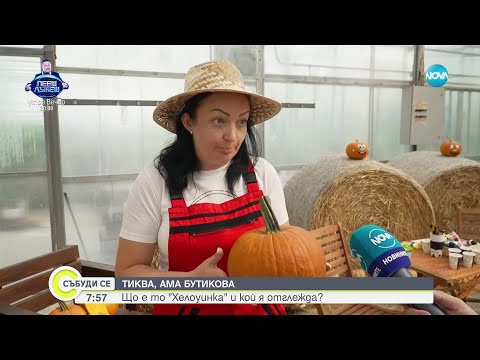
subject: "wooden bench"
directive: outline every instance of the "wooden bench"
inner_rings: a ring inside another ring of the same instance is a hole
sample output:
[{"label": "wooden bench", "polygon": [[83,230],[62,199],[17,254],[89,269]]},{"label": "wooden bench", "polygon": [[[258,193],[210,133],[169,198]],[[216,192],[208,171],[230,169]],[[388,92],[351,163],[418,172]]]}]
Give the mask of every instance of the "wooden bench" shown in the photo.
[{"label": "wooden bench", "polygon": [[49,289],[48,282],[50,275],[56,268],[64,265],[74,267],[81,273],[82,268],[79,253],[78,246],[68,246],[60,250],[56,251],[30,259],[0,269],[0,304],[7,305],[13,305],[24,310],[28,310],[32,312],[37,312],[50,306],[56,303],[56,299],[51,293]]},{"label": "wooden bench", "polygon": [[[85,261],[80,260],[78,246],[72,245],[59,250],[14,264],[0,269],[0,315],[40,315],[38,312],[51,306],[57,303],[57,299],[50,293],[48,282],[51,273],[57,268],[61,266],[70,266],[75,268],[85,277],[115,277],[114,266]],[[126,309],[120,309],[119,314],[129,314],[130,307]]]}]

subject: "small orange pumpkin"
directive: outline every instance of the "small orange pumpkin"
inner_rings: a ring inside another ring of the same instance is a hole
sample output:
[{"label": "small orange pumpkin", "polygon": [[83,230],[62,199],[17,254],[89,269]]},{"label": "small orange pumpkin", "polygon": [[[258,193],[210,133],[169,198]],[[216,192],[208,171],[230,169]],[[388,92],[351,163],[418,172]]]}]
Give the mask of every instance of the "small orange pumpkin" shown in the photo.
[{"label": "small orange pumpkin", "polygon": [[58,300],[59,307],[56,308],[49,313],[49,315],[87,315],[87,313],[81,306],[74,304],[67,304],[64,302],[60,300]]},{"label": "small orange pumpkin", "polygon": [[360,142],[357,140],[356,141],[348,144],[346,148],[346,152],[347,156],[351,159],[357,160],[361,160],[367,157],[369,150],[368,146],[366,143]]},{"label": "small orange pumpkin", "polygon": [[440,152],[441,152],[443,156],[452,157],[458,156],[462,151],[462,144],[459,142],[454,141],[450,138],[449,138],[440,144]]},{"label": "small orange pumpkin", "polygon": [[327,265],[323,249],[317,240],[308,231],[296,226],[290,225],[280,228],[271,208],[268,198],[262,196],[260,200],[261,211],[266,227],[251,230],[241,235],[235,242],[230,251],[228,258],[228,272],[230,277],[325,277],[327,269]]},{"label": "small orange pumpkin", "polygon": [[119,304],[115,304],[95,303],[87,303],[83,304],[79,304],[85,309],[89,316],[90,315],[116,315],[118,311],[119,307]]},{"label": "small orange pumpkin", "polygon": [[116,315],[118,311],[119,307],[119,304],[106,304],[107,310],[110,316],[111,315]]}]

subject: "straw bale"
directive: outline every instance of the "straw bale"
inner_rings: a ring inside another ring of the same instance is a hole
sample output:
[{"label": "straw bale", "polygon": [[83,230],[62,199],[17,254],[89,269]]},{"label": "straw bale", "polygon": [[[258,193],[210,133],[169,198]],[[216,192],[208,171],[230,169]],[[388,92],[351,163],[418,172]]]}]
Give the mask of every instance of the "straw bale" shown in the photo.
[{"label": "straw bale", "polygon": [[345,239],[348,253],[350,253],[349,244],[350,235],[356,229],[367,224],[373,224],[383,227],[392,233],[401,241],[409,241],[413,239],[424,238],[428,236],[431,223],[435,221],[432,204],[422,186],[404,172],[368,158],[363,160],[352,160],[343,155],[322,156],[314,162],[305,166],[289,179],[284,188],[286,203],[291,224],[310,230],[340,222]]},{"label": "straw bale", "polygon": [[427,151],[416,151],[403,154],[396,157],[389,161],[388,165],[406,173],[423,186],[430,199],[435,212],[436,225],[448,232],[457,230],[457,214],[458,208],[471,208],[480,207],[480,163],[460,156],[454,157],[448,157],[442,156],[439,152]]}]

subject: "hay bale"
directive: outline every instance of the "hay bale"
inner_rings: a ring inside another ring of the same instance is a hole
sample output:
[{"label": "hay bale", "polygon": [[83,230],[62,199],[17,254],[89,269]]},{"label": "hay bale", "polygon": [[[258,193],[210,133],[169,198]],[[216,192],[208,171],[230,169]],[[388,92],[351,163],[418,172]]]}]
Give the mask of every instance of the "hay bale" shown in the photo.
[{"label": "hay bale", "polygon": [[315,162],[305,166],[288,180],[284,188],[286,202],[291,224],[309,230],[339,222],[342,227],[349,253],[349,241],[351,233],[356,229],[367,224],[375,224],[385,228],[391,232],[401,241],[428,237],[430,226],[434,219],[433,207],[426,193],[420,184],[400,170],[370,159],[358,160],[350,160],[344,155],[322,156]]},{"label": "hay bale", "polygon": [[423,186],[430,199],[435,212],[436,225],[448,232],[457,230],[457,214],[458,208],[469,208],[480,207],[480,163],[472,160],[461,157],[448,157],[442,156],[439,152],[427,151],[416,151],[403,154],[396,157],[389,161],[388,165],[403,171],[408,174]]},{"label": "hay bale", "polygon": [[153,257],[152,259],[151,266],[156,269],[159,269],[159,259],[160,257],[158,244],[156,244]]}]

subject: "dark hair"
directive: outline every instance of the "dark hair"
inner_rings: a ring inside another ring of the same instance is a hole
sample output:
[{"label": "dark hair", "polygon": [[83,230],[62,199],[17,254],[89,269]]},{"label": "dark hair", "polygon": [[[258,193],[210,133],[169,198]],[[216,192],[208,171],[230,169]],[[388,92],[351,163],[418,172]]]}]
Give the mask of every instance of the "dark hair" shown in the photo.
[{"label": "dark hair", "polygon": [[42,61],[42,65],[44,62],[48,62],[47,61],[51,63],[52,62],[48,59],[45,59]]},{"label": "dark hair", "polygon": [[[206,92],[195,95],[186,102],[184,108],[178,115],[176,121],[176,139],[168,146],[164,148],[156,158],[157,161],[156,166],[171,191],[180,192],[186,188],[189,181],[194,182],[194,172],[198,170],[198,160],[194,148],[193,139],[191,135],[184,126],[181,119],[184,113],[188,113],[192,120],[196,118],[197,109],[201,102],[213,93]],[[252,161],[255,165],[259,149],[255,131],[253,127],[250,119],[248,119],[247,126],[247,136],[243,142],[238,152],[233,158],[227,170],[226,176],[229,191],[234,195],[234,191],[235,185],[247,168],[249,163],[249,156],[253,157]]]}]

